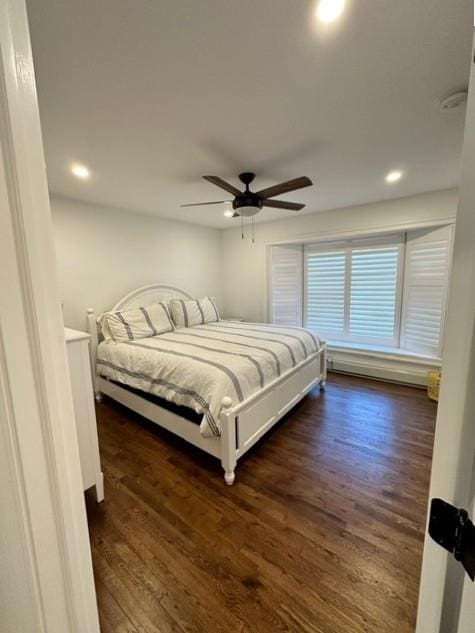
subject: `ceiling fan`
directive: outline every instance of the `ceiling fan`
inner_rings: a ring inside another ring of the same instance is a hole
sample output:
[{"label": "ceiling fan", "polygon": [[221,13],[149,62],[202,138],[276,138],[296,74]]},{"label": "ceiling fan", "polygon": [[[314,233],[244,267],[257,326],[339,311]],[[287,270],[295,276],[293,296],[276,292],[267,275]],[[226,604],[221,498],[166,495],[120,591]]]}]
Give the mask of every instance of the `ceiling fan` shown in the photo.
[{"label": "ceiling fan", "polygon": [[[303,209],[306,205],[297,203],[289,202],[278,200],[271,200],[273,197],[299,189],[313,185],[312,181],[307,177],[299,177],[261,190],[257,192],[250,192],[249,186],[255,178],[255,174],[250,172],[239,173],[239,178],[245,186],[245,191],[241,191],[217,176],[203,176],[204,179],[227,191],[235,196],[232,201],[234,212],[233,217],[250,217],[255,215],[261,211],[262,207],[268,207],[296,211]],[[220,201],[180,205],[183,207],[200,206],[214,204],[220,204],[231,201],[226,200]]]}]

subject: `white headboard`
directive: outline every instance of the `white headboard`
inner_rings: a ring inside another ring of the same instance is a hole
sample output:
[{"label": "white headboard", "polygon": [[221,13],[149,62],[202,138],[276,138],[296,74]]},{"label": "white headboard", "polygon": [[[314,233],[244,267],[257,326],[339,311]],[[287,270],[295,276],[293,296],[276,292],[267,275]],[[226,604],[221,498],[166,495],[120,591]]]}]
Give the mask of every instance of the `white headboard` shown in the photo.
[{"label": "white headboard", "polygon": [[181,299],[194,299],[193,295],[182,289],[169,284],[164,284],[158,283],[141,287],[122,298],[112,307],[111,311],[118,311],[143,306],[147,306],[160,301],[169,301],[174,298]]},{"label": "white headboard", "polygon": [[[168,284],[157,283],[141,287],[125,296],[116,303],[111,309],[111,311],[120,311],[142,306],[145,307],[160,301],[169,301],[174,298],[181,299],[195,299],[192,294],[178,287]],[[97,323],[97,317],[93,309],[89,308],[87,312],[88,330],[91,337],[90,351],[94,383],[96,382],[96,369],[95,365],[96,351],[99,341],[100,329]],[[96,392],[96,384],[94,384]]]}]

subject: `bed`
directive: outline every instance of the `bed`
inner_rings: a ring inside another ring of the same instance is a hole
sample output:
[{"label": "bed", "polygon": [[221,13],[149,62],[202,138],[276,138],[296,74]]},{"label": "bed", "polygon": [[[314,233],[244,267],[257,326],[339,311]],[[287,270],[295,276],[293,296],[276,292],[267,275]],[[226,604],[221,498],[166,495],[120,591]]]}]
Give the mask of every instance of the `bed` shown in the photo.
[{"label": "bed", "polygon": [[[223,320],[194,327],[183,327],[159,336],[124,342],[104,341],[95,311],[89,308],[88,316],[95,395],[98,402],[104,394],[222,461],[225,483],[234,484],[236,463],[252,446],[316,385],[326,386],[326,345],[308,330],[260,323],[240,323]],[[154,284],[140,288],[121,299],[110,311],[115,312],[151,306],[159,302],[195,299],[187,291],[168,284]]]}]

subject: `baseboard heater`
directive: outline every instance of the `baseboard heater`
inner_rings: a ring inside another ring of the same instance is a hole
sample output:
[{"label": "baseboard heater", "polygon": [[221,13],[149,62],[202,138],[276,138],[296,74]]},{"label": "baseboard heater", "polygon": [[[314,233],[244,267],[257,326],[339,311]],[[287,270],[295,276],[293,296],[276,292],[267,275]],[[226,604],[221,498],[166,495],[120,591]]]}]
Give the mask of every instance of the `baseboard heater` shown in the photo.
[{"label": "baseboard heater", "polygon": [[427,387],[427,368],[425,367],[420,369],[415,367],[407,368],[400,368],[387,366],[391,363],[384,364],[372,363],[360,363],[353,360],[336,359],[328,357],[328,367],[329,371],[337,372],[373,378],[393,382],[408,384],[423,387]]}]

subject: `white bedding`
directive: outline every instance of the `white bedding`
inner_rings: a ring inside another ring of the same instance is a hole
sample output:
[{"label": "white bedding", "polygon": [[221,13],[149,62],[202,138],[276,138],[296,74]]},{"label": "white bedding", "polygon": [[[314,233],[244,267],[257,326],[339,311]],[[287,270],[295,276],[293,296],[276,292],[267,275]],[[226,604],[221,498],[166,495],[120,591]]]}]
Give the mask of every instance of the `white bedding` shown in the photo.
[{"label": "white bedding", "polygon": [[308,330],[255,323],[219,322],[188,328],[183,328],[158,336],[128,342],[103,341],[97,348],[97,370],[100,375],[190,408],[204,415],[199,429],[204,436],[220,435],[219,414],[223,398],[228,395],[235,404],[242,402],[276,378],[294,367],[320,349],[321,341]]}]

